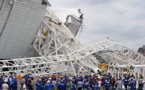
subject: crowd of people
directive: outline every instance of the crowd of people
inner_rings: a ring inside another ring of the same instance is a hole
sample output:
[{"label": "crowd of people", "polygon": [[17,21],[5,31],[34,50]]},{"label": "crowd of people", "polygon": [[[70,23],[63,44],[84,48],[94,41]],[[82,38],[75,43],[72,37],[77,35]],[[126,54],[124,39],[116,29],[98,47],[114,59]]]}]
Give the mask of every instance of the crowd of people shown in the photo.
[{"label": "crowd of people", "polygon": [[[117,75],[114,77],[110,75],[110,73],[107,74],[99,75],[95,74],[74,76],[75,77],[67,76],[68,75],[60,76],[54,75],[48,76],[50,75],[44,76],[40,75],[38,78],[34,78],[38,80],[35,81],[33,76],[31,75],[24,75],[21,80],[21,89],[19,90],[122,90],[123,86],[125,90],[145,90],[145,83],[143,80],[143,76],[141,75],[135,79],[135,76],[131,74],[124,75],[124,77],[119,76],[119,78]],[[16,75],[11,75],[9,76],[5,75],[1,75],[0,78],[0,90],[17,90],[18,85],[17,84],[17,79]]]}]

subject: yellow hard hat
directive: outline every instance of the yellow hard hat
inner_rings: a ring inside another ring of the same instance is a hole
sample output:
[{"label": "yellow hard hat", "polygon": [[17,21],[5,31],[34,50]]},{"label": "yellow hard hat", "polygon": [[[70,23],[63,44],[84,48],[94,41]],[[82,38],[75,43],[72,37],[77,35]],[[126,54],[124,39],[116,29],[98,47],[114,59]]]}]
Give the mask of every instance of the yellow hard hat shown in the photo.
[{"label": "yellow hard hat", "polygon": [[63,78],[63,76],[60,77]]},{"label": "yellow hard hat", "polygon": [[81,73],[80,76],[82,76]]},{"label": "yellow hard hat", "polygon": [[140,77],[141,76],[137,77],[140,78]]},{"label": "yellow hard hat", "polygon": [[91,79],[93,78],[92,76]]},{"label": "yellow hard hat", "polygon": [[99,75],[94,75],[97,76]]}]

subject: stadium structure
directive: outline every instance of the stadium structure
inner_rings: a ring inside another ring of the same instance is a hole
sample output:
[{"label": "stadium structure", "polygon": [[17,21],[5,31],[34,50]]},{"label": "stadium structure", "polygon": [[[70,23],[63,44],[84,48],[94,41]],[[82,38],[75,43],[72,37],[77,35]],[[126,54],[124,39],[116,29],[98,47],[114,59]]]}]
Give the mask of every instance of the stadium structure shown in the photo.
[{"label": "stadium structure", "polygon": [[26,74],[41,75],[39,74],[63,73],[75,75],[82,73],[93,73],[91,72],[97,73],[102,71],[98,67],[100,63],[95,56],[94,58],[94,53],[98,55],[104,59],[107,63],[108,67],[108,71],[113,75],[117,73],[123,76],[126,72],[131,72],[135,75],[136,73],[140,74],[144,74],[145,61],[145,57],[133,50],[108,38],[105,40],[94,44],[87,47],[85,47],[77,40],[76,36],[82,26],[83,20],[83,14],[80,9],[50,9],[51,4],[46,0],[0,0],[0,60],[1,58],[0,65],[0,73],[9,73]]}]

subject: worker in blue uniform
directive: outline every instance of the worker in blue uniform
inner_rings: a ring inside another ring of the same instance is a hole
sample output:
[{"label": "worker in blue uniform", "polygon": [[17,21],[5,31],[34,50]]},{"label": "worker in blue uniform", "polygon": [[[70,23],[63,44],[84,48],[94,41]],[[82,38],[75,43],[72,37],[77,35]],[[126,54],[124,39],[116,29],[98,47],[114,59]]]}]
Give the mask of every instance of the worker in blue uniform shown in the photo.
[{"label": "worker in blue uniform", "polygon": [[80,74],[79,78],[82,82],[83,80],[83,78],[81,74]]},{"label": "worker in blue uniform", "polygon": [[2,84],[3,84],[1,77],[0,78],[0,90],[2,88]]},{"label": "worker in blue uniform", "polygon": [[71,88],[70,90],[76,90],[76,85],[74,84],[75,80],[72,79]]},{"label": "worker in blue uniform", "polygon": [[44,87],[45,89],[46,90],[53,90],[54,86],[48,79],[47,84],[46,83]]},{"label": "worker in blue uniform", "polygon": [[37,80],[37,83],[35,84],[36,86],[36,90],[42,90],[42,87],[41,80]]},{"label": "worker in blue uniform", "polygon": [[130,82],[131,90],[136,90],[135,87],[135,82],[132,78],[131,80],[131,84]]},{"label": "worker in blue uniform", "polygon": [[111,83],[110,82],[108,78],[106,82],[105,81],[105,86],[106,90],[110,90]]},{"label": "worker in blue uniform", "polygon": [[89,85],[87,81],[88,80],[85,80],[83,86],[83,90],[89,90]]},{"label": "worker in blue uniform", "polygon": [[91,90],[98,90],[98,83],[94,82],[93,81],[92,88]]},{"label": "worker in blue uniform", "polygon": [[7,83],[10,89],[10,84],[11,82],[9,78],[8,79]]},{"label": "worker in blue uniform", "polygon": [[87,75],[86,74],[84,78],[87,80],[89,80],[89,76]]},{"label": "worker in blue uniform", "polygon": [[126,76],[125,79],[123,81],[125,89],[126,90],[127,90],[127,87],[129,82]]},{"label": "worker in blue uniform", "polygon": [[66,86],[63,80],[60,81],[62,82],[58,85],[57,89],[58,87],[58,90],[66,90]]},{"label": "worker in blue uniform", "polygon": [[104,90],[105,87],[105,77],[103,76],[101,80],[102,82],[102,86]]},{"label": "worker in blue uniform", "polygon": [[14,78],[13,85],[13,90],[17,90],[17,80],[18,79]]}]

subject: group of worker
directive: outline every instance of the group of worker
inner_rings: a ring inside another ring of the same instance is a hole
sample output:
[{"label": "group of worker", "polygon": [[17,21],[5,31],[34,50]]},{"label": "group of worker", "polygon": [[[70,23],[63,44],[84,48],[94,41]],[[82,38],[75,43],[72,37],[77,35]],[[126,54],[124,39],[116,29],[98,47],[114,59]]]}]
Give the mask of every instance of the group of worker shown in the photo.
[{"label": "group of worker", "polygon": [[2,75],[0,75],[0,90],[17,90],[17,80],[16,75],[10,75],[8,76],[4,74]]},{"label": "group of worker", "polygon": [[[138,78],[138,80],[136,80],[134,76],[130,74],[126,75],[123,77],[120,76],[115,79],[116,78],[112,77],[109,73],[101,76],[96,74],[92,75],[93,74],[87,75],[83,75],[85,76],[79,75],[80,76],[70,77],[66,75],[60,77],[55,75],[49,76],[44,76],[40,75],[39,78],[35,84],[34,81],[33,77],[24,76],[22,80],[22,81],[23,85],[22,85],[23,90],[27,90],[25,89],[26,87],[29,90],[122,90],[124,84],[124,86],[125,90],[144,90],[143,84],[143,82],[145,86],[145,81],[144,83],[143,78],[141,74]],[[137,84],[138,81],[138,89],[136,88]],[[25,88],[24,89],[23,86],[24,85]],[[23,82],[26,81],[28,82]],[[33,88],[35,87],[36,89]]]},{"label": "group of worker", "polygon": [[[35,81],[32,75],[24,75],[21,80],[21,89],[19,90],[122,90],[123,85],[125,89],[125,90],[145,90],[145,83],[143,80],[143,79],[142,75],[141,75],[135,79],[134,75],[128,74],[123,77],[119,76],[119,78],[117,75],[114,77],[110,75],[110,73],[106,74],[100,75],[95,74],[74,76],[75,77],[67,76],[68,75],[60,76],[53,75],[49,76],[50,75],[44,76],[40,75],[36,82]],[[17,90],[17,80],[16,75],[11,75],[9,76],[5,75],[1,75],[0,78],[0,90]],[[137,88],[136,86],[138,86],[138,89]],[[36,80],[36,77],[35,78]]]}]

